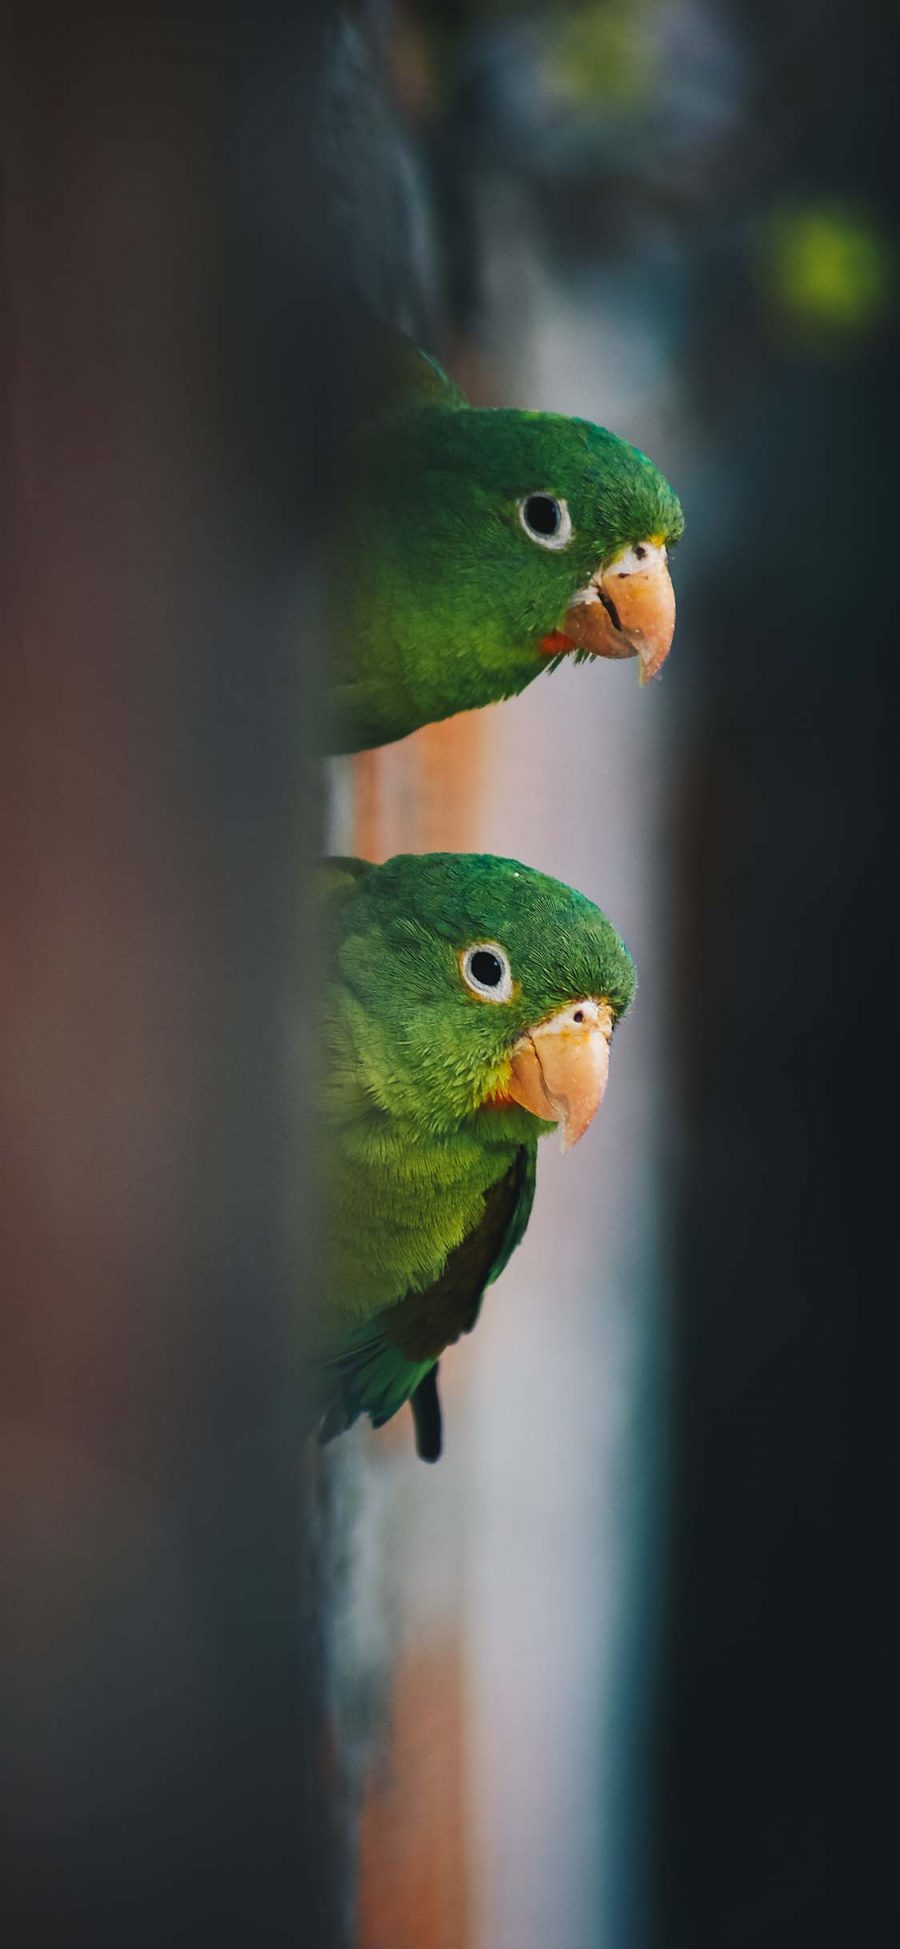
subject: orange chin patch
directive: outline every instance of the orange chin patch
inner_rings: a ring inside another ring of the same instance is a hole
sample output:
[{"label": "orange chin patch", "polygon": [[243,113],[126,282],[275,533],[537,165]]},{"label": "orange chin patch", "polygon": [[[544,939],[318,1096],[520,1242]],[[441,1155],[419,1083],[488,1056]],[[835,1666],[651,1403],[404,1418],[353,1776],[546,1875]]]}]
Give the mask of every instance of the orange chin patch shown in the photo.
[{"label": "orange chin patch", "polygon": [[558,629],[539,639],[538,646],[541,652],[549,656],[555,656],[568,652],[575,648],[573,640],[563,632]]}]

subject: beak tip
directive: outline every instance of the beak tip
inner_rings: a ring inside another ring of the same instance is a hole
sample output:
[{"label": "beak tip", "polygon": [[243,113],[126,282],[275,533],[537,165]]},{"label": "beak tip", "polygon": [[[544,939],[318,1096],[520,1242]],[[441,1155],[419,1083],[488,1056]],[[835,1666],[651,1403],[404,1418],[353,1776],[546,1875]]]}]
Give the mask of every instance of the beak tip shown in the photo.
[{"label": "beak tip", "polygon": [[658,680],[662,673],[663,667],[669,654],[670,643],[666,643],[664,647],[660,648],[639,651],[639,686],[643,688]]},{"label": "beak tip", "polygon": [[567,1154],[580,1142],[592,1122],[594,1113],[594,1106],[586,1117],[573,1122],[570,1118],[565,1117],[561,1119],[558,1126],[560,1134],[560,1149],[563,1154]]}]

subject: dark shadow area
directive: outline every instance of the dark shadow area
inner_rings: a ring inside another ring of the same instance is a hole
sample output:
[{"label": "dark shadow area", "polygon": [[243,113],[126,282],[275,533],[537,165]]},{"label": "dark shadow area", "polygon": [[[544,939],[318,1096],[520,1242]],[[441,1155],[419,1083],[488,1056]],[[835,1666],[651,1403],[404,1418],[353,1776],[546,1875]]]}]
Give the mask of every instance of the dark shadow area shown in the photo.
[{"label": "dark shadow area", "polygon": [[[757,68],[755,112],[771,150],[764,188],[708,233],[692,374],[697,413],[715,433],[717,479],[728,513],[727,545],[708,555],[694,596],[701,624],[681,837],[682,969],[676,1014],[681,1025],[684,1129],[676,1333],[676,1439],[661,1812],[664,1872],[658,1940],[689,1949],[893,1939],[900,1915],[892,1826],[899,1610],[893,1564],[897,1462],[895,1383],[898,1359],[891,1110],[896,1088],[896,654],[900,617],[889,530],[897,424],[896,60],[882,48],[874,9],[744,8],[742,25]],[[891,314],[870,331],[797,303],[782,312],[760,292],[753,206],[830,205],[861,210],[886,242]]]},{"label": "dark shadow area", "polygon": [[316,550],[340,426],[342,378],[310,136],[326,8],[46,5],[10,6],[3,22],[3,690],[4,862],[5,1218],[3,1799],[5,1940],[17,1945],[336,1944],[342,1939],[339,1798],[323,1715],[317,1500],[300,1439],[303,1294],[314,1279],[312,1044],[316,976],[309,882],[321,835],[316,737],[321,649]]}]

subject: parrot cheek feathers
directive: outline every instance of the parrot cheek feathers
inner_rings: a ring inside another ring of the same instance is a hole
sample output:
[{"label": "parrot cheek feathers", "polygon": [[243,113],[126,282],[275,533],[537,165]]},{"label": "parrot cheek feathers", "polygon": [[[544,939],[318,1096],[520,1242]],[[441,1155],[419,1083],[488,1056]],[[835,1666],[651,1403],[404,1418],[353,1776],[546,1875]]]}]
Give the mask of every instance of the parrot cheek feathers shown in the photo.
[{"label": "parrot cheek feathers", "polygon": [[538,647],[541,653],[549,657],[555,657],[568,652],[578,647],[572,637],[560,630],[555,630],[539,639]]}]

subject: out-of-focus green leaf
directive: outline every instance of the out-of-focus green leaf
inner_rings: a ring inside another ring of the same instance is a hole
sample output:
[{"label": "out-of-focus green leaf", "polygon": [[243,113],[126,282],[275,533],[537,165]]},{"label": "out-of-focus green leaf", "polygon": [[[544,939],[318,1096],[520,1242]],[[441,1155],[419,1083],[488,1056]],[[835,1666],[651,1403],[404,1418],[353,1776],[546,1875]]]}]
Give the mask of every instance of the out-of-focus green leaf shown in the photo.
[{"label": "out-of-focus green leaf", "polygon": [[764,233],[761,270],[766,295],[782,321],[806,337],[837,345],[866,336],[882,323],[894,305],[895,262],[891,248],[865,210],[847,205],[823,204],[779,210],[769,220]]},{"label": "out-of-focus green leaf", "polygon": [[650,94],[655,80],[658,39],[654,31],[654,17],[659,11],[657,0],[592,0],[561,9],[549,43],[547,69],[549,77],[562,92],[580,103],[594,99],[625,109],[642,106]]}]

